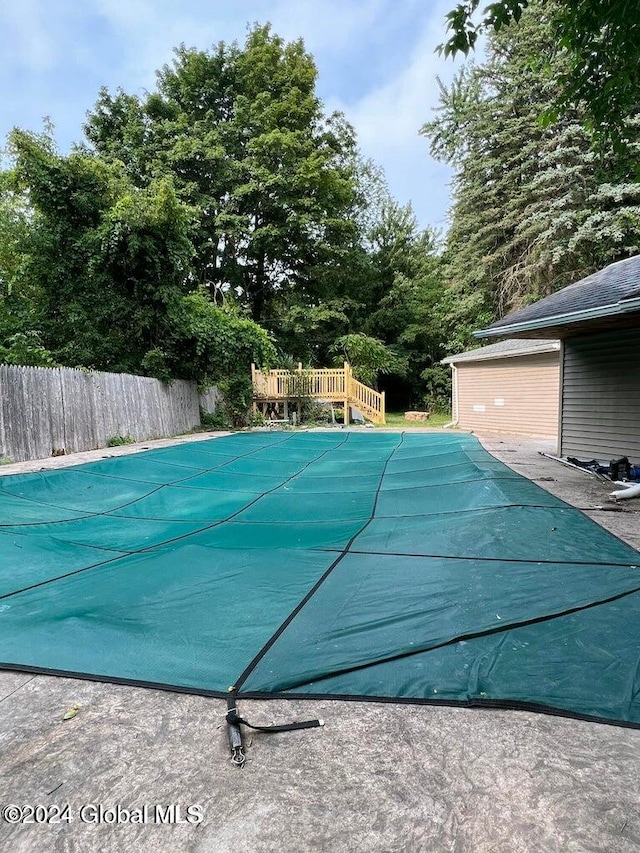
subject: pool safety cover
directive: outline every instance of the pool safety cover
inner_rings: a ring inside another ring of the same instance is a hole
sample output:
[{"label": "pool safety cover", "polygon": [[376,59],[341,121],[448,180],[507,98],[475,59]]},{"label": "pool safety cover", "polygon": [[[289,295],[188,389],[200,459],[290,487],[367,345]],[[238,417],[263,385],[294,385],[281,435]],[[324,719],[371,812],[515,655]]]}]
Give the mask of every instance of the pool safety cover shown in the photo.
[{"label": "pool safety cover", "polygon": [[234,685],[240,697],[334,697],[523,708],[640,727],[640,554],[564,503],[494,459],[471,435],[331,432],[249,433],[173,446],[68,468],[0,477],[0,664],[3,668],[54,673],[222,696]]}]

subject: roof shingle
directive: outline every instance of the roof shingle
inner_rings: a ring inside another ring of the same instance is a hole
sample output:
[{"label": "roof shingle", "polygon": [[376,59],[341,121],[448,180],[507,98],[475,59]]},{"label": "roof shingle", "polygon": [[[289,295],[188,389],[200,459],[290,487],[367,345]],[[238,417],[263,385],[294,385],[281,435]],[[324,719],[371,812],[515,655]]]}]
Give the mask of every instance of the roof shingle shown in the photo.
[{"label": "roof shingle", "polygon": [[613,263],[601,270],[535,303],[508,315],[492,324],[486,329],[495,333],[498,329],[511,327],[516,324],[554,318],[564,315],[616,305],[624,301],[640,297],[640,255]]},{"label": "roof shingle", "polygon": [[456,364],[460,362],[479,361],[501,358],[505,358],[557,351],[561,347],[558,341],[520,339],[509,339],[500,342],[446,357],[441,362],[447,364]]}]

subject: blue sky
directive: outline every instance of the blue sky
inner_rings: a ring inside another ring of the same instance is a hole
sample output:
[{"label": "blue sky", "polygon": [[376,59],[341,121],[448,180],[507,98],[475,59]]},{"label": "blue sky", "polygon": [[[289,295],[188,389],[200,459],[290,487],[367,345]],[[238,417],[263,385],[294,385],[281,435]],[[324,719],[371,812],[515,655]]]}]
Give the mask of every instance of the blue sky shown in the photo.
[{"label": "blue sky", "polygon": [[3,50],[0,59],[0,86],[3,94],[0,112],[0,138],[14,126],[40,131],[44,115],[54,122],[56,139],[62,151],[81,139],[85,112],[93,106],[101,86],[139,94],[154,87],[155,70],[171,60],[173,47],[181,43],[204,50],[221,40],[243,42],[248,23],[271,21],[274,31],[290,41],[302,36],[319,69],[318,92],[328,110],[341,109],[356,129],[361,150],[384,168],[391,191],[401,204],[411,200],[421,225],[445,229],[449,198],[450,169],[431,160],[427,141],[418,134],[419,127],[432,116],[432,109],[437,103],[436,75],[450,81],[455,65],[433,53],[436,45],[444,40],[444,15],[455,3],[449,0],[297,0],[75,0],[1,0],[0,5],[0,31],[3,35]]}]

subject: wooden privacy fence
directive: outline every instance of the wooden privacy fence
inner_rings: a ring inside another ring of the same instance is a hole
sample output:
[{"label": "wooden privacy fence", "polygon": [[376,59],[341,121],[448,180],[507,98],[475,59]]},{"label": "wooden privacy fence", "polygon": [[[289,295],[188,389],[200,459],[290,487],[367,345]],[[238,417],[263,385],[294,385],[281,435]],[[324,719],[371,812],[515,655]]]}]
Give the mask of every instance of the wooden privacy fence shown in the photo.
[{"label": "wooden privacy fence", "polygon": [[377,423],[385,424],[385,392],[378,392],[357,380],[353,376],[351,367],[346,361],[343,368],[303,369],[300,363],[297,370],[283,370],[259,371],[252,363],[252,379],[254,391],[254,401],[259,402],[269,402],[290,401],[305,397],[338,403],[345,408],[345,421],[348,422],[348,410],[351,406],[358,409],[368,419]]},{"label": "wooden privacy fence", "polygon": [[[0,454],[14,461],[43,458],[58,452],[67,453],[104,447],[110,438],[120,436],[139,440],[175,435],[200,424],[198,389],[195,383],[177,380],[169,385],[148,377],[100,372],[92,372],[68,368],[44,368],[0,365]],[[215,406],[213,395],[202,401]]]}]

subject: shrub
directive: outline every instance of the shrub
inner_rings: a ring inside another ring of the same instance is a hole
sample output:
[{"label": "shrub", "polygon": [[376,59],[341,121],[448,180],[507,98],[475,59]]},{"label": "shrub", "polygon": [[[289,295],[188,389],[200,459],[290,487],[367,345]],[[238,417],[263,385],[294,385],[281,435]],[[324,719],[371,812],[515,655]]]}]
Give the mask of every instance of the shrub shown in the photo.
[{"label": "shrub", "polygon": [[127,445],[135,443],[135,439],[130,436],[125,436],[115,435],[117,436],[112,436],[107,439],[106,446],[111,447]]}]

